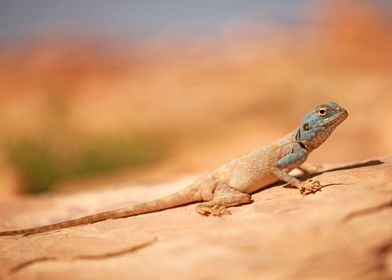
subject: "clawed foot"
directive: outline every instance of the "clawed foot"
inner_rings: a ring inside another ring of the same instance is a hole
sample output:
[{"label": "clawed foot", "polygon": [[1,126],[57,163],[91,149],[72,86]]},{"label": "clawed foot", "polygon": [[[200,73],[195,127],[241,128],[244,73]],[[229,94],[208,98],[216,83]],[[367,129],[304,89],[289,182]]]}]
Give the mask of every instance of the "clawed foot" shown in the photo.
[{"label": "clawed foot", "polygon": [[321,190],[321,185],[319,181],[315,180],[308,179],[308,180],[301,182],[299,188],[301,194],[303,195],[307,195]]},{"label": "clawed foot", "polygon": [[218,204],[212,205],[214,206],[199,204],[196,208],[197,212],[202,215],[209,216],[209,215],[216,216],[220,216],[224,215],[231,214],[230,212],[224,205]]}]

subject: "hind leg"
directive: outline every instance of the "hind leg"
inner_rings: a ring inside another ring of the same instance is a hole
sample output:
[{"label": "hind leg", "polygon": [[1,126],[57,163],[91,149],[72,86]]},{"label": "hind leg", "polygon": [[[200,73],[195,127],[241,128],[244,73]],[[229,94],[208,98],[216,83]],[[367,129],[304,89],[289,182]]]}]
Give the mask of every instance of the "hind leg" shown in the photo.
[{"label": "hind leg", "polygon": [[210,201],[198,204],[196,207],[196,210],[199,214],[208,216],[209,215],[217,216],[221,216],[225,214],[230,214],[230,211],[226,208],[230,207],[250,203],[253,201],[250,195],[246,193],[243,193],[231,187],[227,186],[218,186],[215,190],[213,197]]}]

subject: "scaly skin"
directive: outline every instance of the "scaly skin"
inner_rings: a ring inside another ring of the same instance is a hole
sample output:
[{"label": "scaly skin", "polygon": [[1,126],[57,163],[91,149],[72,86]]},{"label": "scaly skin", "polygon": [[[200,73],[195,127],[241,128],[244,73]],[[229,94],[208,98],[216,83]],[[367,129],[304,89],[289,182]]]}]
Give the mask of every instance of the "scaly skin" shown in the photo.
[{"label": "scaly skin", "polygon": [[320,182],[311,180],[301,181],[287,173],[305,162],[309,154],[326,140],[332,132],[348,115],[347,111],[334,102],[327,102],[319,106],[305,116],[300,126],[291,133],[271,144],[254,150],[237,157],[202,176],[188,187],[181,191],[164,198],[125,208],[104,212],[46,226],[25,229],[0,232],[0,236],[28,235],[94,223],[105,220],[123,218],[162,210],[195,202],[204,202],[197,205],[196,209],[199,214],[219,216],[228,213],[227,207],[235,206],[252,202],[251,194],[260,189],[277,181],[282,180],[298,188],[303,195],[317,192],[321,187]]}]

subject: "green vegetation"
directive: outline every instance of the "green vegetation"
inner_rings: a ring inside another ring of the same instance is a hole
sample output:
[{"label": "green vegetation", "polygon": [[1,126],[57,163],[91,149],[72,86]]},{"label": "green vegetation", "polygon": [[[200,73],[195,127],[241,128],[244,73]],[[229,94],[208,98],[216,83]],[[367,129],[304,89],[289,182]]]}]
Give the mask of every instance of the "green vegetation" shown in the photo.
[{"label": "green vegetation", "polygon": [[3,151],[6,155],[10,163],[19,173],[23,181],[26,192],[35,193],[39,193],[49,191],[54,185],[67,180],[95,175],[102,174],[123,168],[141,167],[155,162],[162,158],[165,154],[166,149],[164,143],[156,137],[143,133],[136,133],[129,135],[119,134],[90,137],[73,133],[60,133],[58,134],[45,132],[33,137],[18,137],[7,141],[3,141]]}]

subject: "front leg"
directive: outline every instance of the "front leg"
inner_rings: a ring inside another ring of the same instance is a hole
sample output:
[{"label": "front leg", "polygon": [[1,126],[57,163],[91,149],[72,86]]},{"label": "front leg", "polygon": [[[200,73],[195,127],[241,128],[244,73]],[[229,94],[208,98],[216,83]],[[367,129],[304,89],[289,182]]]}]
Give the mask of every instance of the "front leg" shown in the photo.
[{"label": "front leg", "polygon": [[269,171],[280,179],[299,189],[301,194],[305,195],[319,191],[322,188],[319,181],[309,179],[305,181],[301,181],[288,173],[283,171],[285,169],[290,170],[301,165],[306,159],[308,155],[308,150],[300,148],[287,155],[278,161],[276,165],[270,168],[272,169]]}]

